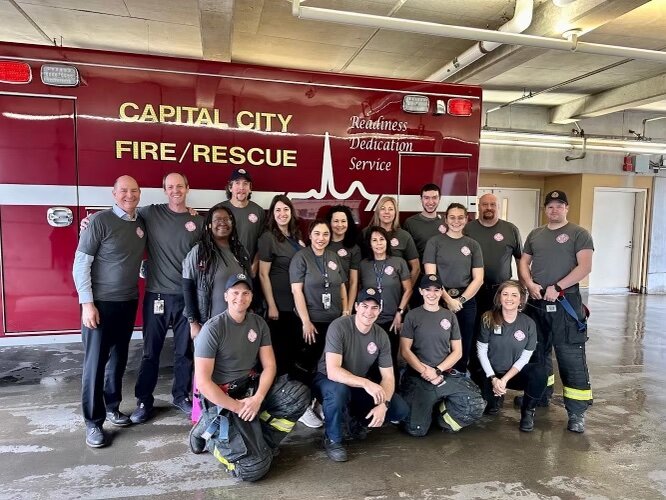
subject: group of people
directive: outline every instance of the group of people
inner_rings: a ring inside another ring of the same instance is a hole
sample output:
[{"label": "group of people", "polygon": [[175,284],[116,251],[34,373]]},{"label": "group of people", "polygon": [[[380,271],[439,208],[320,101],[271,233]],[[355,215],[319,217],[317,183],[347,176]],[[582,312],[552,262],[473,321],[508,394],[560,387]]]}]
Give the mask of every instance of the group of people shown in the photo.
[{"label": "group of people", "polygon": [[[554,381],[551,351],[555,349],[564,391],[569,431],[584,432],[584,412],[593,401],[585,357],[586,315],[577,285],[590,273],[593,247],[589,232],[567,220],[568,200],[561,190],[547,193],[544,204],[547,224],[530,232],[523,247],[517,227],[499,218],[497,197],[488,193],[479,199],[479,219],[469,222],[466,207],[455,202],[439,215],[440,187],[429,183],[421,189],[422,211],[400,225],[397,201],[388,195],[380,198],[369,226],[358,233],[350,208],[337,204],[309,225],[306,245],[292,201],[285,195],[274,196],[267,214],[251,199],[252,179],[245,169],[236,169],[228,180],[227,201],[213,206],[203,218],[187,206],[188,181],[181,173],[165,175],[163,186],[169,203],[137,208],[141,192],[134,178],[122,176],[113,184],[114,207],[92,215],[81,235],[73,272],[82,309],[83,367],[82,408],[87,428],[86,443],[93,448],[107,445],[103,422],[122,427],[147,421],[152,415],[161,352],[168,327],[174,332],[173,404],[188,415],[192,412],[192,375],[204,409],[190,432],[190,447],[194,453],[209,451],[231,472],[245,480],[255,480],[266,474],[280,442],[299,420],[309,427],[324,427],[323,447],[333,461],[347,461],[346,439],[363,439],[369,428],[392,422],[414,436],[426,436],[434,419],[443,431],[455,432],[500,409],[508,387],[523,390],[519,429],[526,432],[533,430],[535,407],[548,405]],[[143,303],[143,355],[135,388],[137,406],[129,416],[120,411],[122,380],[138,304],[137,275],[146,249],[146,292]],[[520,281],[512,281],[512,258],[517,262]]]}]

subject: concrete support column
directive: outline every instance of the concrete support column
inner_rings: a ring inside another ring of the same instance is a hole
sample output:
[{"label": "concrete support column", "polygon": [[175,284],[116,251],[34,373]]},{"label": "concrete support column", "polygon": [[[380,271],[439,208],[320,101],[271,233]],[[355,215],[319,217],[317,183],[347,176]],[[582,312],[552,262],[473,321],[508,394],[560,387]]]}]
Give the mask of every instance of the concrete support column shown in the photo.
[{"label": "concrete support column", "polygon": [[650,244],[647,278],[647,293],[652,294],[662,294],[666,293],[666,177],[654,177],[654,187],[652,198],[652,221],[649,240]]}]

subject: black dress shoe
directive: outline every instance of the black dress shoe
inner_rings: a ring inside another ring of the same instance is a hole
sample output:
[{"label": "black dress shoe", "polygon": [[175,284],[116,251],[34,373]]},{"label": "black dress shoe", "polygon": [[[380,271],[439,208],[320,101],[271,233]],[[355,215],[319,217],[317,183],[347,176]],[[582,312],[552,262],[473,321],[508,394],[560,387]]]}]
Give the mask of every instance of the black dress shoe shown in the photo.
[{"label": "black dress shoe", "polygon": [[130,417],[123,413],[118,410],[108,411],[106,414],[106,420],[113,425],[120,427],[126,427],[132,424]]},{"label": "black dress shoe", "polygon": [[173,402],[173,405],[184,413],[188,415],[191,415],[192,411],[192,401],[188,398],[184,398]]},{"label": "black dress shoe", "polygon": [[107,445],[104,433],[101,427],[97,426],[87,428],[86,436],[86,444],[90,447],[95,448],[99,448]]},{"label": "black dress shoe", "polygon": [[148,406],[141,402],[130,416],[131,422],[135,424],[140,424],[146,422],[150,418],[152,411],[152,406]]}]

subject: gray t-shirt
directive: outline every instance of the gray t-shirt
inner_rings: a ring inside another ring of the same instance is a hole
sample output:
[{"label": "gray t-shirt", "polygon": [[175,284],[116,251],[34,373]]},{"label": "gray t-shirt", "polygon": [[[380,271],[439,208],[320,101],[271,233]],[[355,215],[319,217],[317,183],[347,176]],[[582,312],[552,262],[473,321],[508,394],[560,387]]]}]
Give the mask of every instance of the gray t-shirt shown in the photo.
[{"label": "gray t-shirt", "polygon": [[504,220],[498,220],[496,224],[490,227],[483,226],[477,219],[466,224],[463,233],[478,242],[482,251],[484,266],[484,283],[494,285],[502,283],[510,279],[512,274],[511,261],[512,255],[518,261],[521,256],[522,241],[517,227],[513,224]]},{"label": "gray t-shirt", "polygon": [[361,262],[360,266],[359,289],[363,289],[371,287],[379,289],[382,296],[382,310],[377,320],[378,323],[385,323],[393,320],[398,308],[403,292],[402,281],[410,279],[410,275],[408,267],[404,259],[396,257],[391,257],[381,261],[365,259]]},{"label": "gray t-shirt", "polygon": [[318,366],[318,371],[327,376],[326,363],[326,352],[342,354],[342,368],[359,377],[366,377],[372,365],[377,361],[380,368],[392,368],[392,363],[390,342],[387,333],[374,323],[367,334],[362,333],[355,327],[355,315],[338,318],[332,322],[327,331],[324,352]]},{"label": "gray t-shirt", "polygon": [[247,251],[250,257],[250,263],[253,260],[257,250],[257,243],[260,236],[264,232],[265,216],[265,212],[263,208],[253,201],[249,201],[248,205],[243,208],[238,208],[233,205],[230,200],[227,200],[222,203],[231,210],[234,215],[239,240]]},{"label": "gray t-shirt", "polygon": [[[419,254],[413,239],[411,235],[402,228],[399,228],[395,231],[388,232],[388,239],[387,243],[391,248],[392,256],[404,258],[403,259],[408,262],[414,259],[419,259]],[[365,240],[369,227],[366,227],[363,231],[363,239]]]},{"label": "gray t-shirt", "polygon": [[480,246],[476,241],[467,236],[455,239],[447,235],[438,235],[430,239],[427,244],[423,260],[424,264],[436,264],[439,277],[446,288],[456,288],[463,289],[467,287],[472,280],[472,268],[483,268],[483,259]]},{"label": "gray t-shirt", "polygon": [[340,259],[344,270],[349,279],[349,270],[358,270],[361,259],[361,252],[359,246],[355,245],[350,248],[344,247],[342,241],[335,242],[331,240],[327,248],[336,253]]},{"label": "gray t-shirt", "polygon": [[[347,277],[337,254],[325,248],[323,256],[315,256],[310,246],[301,250],[294,255],[290,264],[289,272],[291,283],[303,283],[303,290],[310,319],[313,322],[330,322],[341,316],[342,312],[341,284],[346,283]],[[323,293],[331,293],[331,304],[328,310],[324,309],[322,299]]]},{"label": "gray t-shirt", "polygon": [[273,233],[266,231],[260,237],[258,243],[258,255],[260,261],[272,263],[269,275],[274,299],[279,311],[293,311],[294,307],[294,303],[289,274],[289,266],[294,255],[305,246],[301,240],[297,241],[293,239],[286,239],[280,242]]},{"label": "gray t-shirt", "polygon": [[410,217],[404,222],[403,227],[412,237],[415,243],[419,255],[422,261],[424,251],[428,240],[432,237],[437,235],[446,233],[446,227],[443,219],[439,214],[434,218],[427,218],[420,213]]},{"label": "gray t-shirt", "polygon": [[409,311],[406,316],[400,333],[401,337],[413,340],[412,351],[420,361],[429,366],[433,367],[441,363],[451,353],[451,340],[460,340],[461,338],[458,321],[454,313],[441,307],[436,312],[428,311],[422,306]]},{"label": "gray t-shirt", "polygon": [[561,228],[554,230],[548,229],[547,224],[531,231],[526,240],[523,252],[532,256],[531,271],[533,280],[544,288],[555,283],[570,273],[578,264],[576,254],[580,251],[586,249],[594,250],[593,241],[589,232],[580,226],[570,222]]},{"label": "gray t-shirt", "polygon": [[271,341],[269,329],[264,319],[253,313],[248,312],[245,319],[242,323],[235,322],[229,314],[225,312],[214,317],[207,321],[194,341],[195,357],[206,358],[214,358],[215,362],[212,377],[213,382],[217,384],[225,384],[247,375],[258,364],[260,347],[271,345]]},{"label": "gray t-shirt", "polygon": [[488,356],[493,370],[497,373],[506,373],[520,357],[524,350],[533,351],[536,349],[537,341],[536,324],[532,319],[523,313],[518,313],[516,320],[510,324],[505,323],[499,328],[486,327],[482,324],[479,336],[479,341],[488,345]]},{"label": "gray t-shirt", "polygon": [[88,229],[81,232],[77,251],[81,252],[94,257],[91,269],[91,281],[94,300],[117,302],[138,299],[138,287],[139,271],[145,248],[146,240],[144,220],[139,217],[134,221],[121,220],[110,208],[96,213],[90,216]]},{"label": "gray t-shirt", "polygon": [[199,269],[198,255],[200,244],[196,244],[188,253],[183,262],[182,277],[194,281],[198,288],[208,289],[210,296],[210,318],[227,310],[227,304],[224,298],[224,294],[227,280],[233,274],[244,273],[248,272],[242,266],[233,254],[229,247],[222,247],[218,248],[219,252],[216,269],[212,269],[208,276],[209,283],[207,283],[202,287],[201,280],[206,279],[203,274]]},{"label": "gray t-shirt", "polygon": [[147,280],[146,289],[151,292],[169,294],[182,294],[182,261],[192,247],[200,238],[204,218],[198,215],[192,216],[188,212],[178,213],[171,211],[167,204],[142,206],[138,211],[140,216],[144,219],[148,238],[147,242],[148,258],[146,270],[146,276]]}]

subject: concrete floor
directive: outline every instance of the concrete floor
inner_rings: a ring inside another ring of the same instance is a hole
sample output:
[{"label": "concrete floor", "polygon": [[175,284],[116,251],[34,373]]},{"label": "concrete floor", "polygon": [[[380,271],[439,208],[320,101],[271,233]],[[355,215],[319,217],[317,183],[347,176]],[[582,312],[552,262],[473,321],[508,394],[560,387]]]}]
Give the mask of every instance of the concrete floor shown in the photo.
[{"label": "concrete floor", "polygon": [[[350,446],[350,461],[343,464],[332,463],[318,447],[320,433],[298,425],[283,447],[268,477],[256,484],[244,484],[228,477],[210,454],[192,455],[186,444],[189,422],[170,405],[170,367],[163,368],[157,391],[157,416],[149,423],[124,429],[107,428],[113,439],[112,446],[96,450],[85,447],[79,400],[82,351],[79,344],[1,348],[0,358],[0,498],[51,499],[144,497],[171,499],[231,498],[236,499],[392,498],[417,499],[556,499],[590,498],[597,499],[650,499],[666,497],[666,296],[593,296],[589,301],[591,311],[588,361],[592,376],[595,403],[588,413],[586,434],[578,435],[566,431],[566,415],[560,396],[549,409],[538,409],[536,429],[530,435],[517,431],[519,413],[507,402],[499,417],[484,417],[479,424],[456,435],[432,431],[429,437],[415,440],[390,427],[372,432],[367,441]],[[133,386],[140,354],[138,341],[134,343],[125,385],[127,395],[122,408],[128,412],[134,407]]]}]

